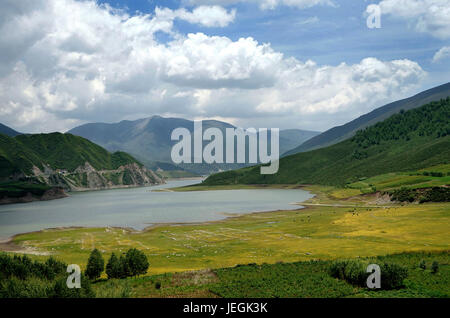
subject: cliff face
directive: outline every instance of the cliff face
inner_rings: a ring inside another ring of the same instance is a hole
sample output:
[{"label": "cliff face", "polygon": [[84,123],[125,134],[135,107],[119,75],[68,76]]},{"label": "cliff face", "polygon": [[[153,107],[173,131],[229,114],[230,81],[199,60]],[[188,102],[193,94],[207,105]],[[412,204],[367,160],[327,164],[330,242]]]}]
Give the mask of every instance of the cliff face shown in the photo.
[{"label": "cliff face", "polygon": [[65,196],[67,191],[79,191],[144,186],[163,183],[162,179],[152,171],[146,168],[129,154],[122,152],[111,153],[86,139],[69,134],[52,133],[50,134],[19,135],[14,138],[0,133],[0,203],[27,202],[37,200],[48,200]]},{"label": "cliff face", "polygon": [[165,182],[152,171],[135,163],[128,164],[121,166],[117,169],[113,170],[96,170],[89,162],[85,162],[84,166],[80,166],[73,171],[61,170],[54,170],[45,165],[43,171],[37,167],[33,167],[33,177],[46,184],[53,187],[60,187],[67,191],[75,191],[96,190],[118,188],[146,186],[163,183]]}]

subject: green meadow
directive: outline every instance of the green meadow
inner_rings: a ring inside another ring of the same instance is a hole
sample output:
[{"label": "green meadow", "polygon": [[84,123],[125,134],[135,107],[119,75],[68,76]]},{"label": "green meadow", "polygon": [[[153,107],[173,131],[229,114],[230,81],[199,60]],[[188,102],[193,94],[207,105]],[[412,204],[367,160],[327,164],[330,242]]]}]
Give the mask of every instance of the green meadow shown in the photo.
[{"label": "green meadow", "polygon": [[450,211],[448,203],[436,203],[380,206],[352,200],[335,200],[323,192],[322,196],[330,198],[328,203],[320,203],[320,197],[305,203],[306,209],[253,214],[230,217],[223,221],[200,224],[162,225],[139,232],[128,229],[114,228],[79,228],[53,229],[14,236],[13,243],[25,252],[32,252],[36,258],[51,255],[68,263],[75,263],[84,267],[91,250],[98,247],[107,258],[113,252],[124,252],[129,248],[134,247],[144,251],[150,262],[149,274],[156,274],[216,268],[231,267],[237,264],[289,262],[318,259],[327,260],[331,259],[374,256],[410,251],[436,251],[449,249],[449,237]]}]

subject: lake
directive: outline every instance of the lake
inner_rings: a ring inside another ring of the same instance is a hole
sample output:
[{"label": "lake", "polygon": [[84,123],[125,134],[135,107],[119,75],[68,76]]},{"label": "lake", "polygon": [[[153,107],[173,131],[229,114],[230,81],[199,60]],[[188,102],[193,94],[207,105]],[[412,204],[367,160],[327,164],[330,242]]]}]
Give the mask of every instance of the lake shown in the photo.
[{"label": "lake", "polygon": [[0,206],[0,239],[5,239],[16,234],[30,232],[50,228],[75,226],[88,227],[128,227],[141,230],[154,224],[163,223],[191,223],[221,220],[232,214],[238,214],[302,208],[293,204],[302,202],[314,196],[307,191],[296,189],[263,189],[186,192],[152,192],[152,190],[176,187],[199,183],[201,180],[176,180],[159,186],[72,193],[67,198],[49,201],[38,201],[29,203],[4,205]]}]

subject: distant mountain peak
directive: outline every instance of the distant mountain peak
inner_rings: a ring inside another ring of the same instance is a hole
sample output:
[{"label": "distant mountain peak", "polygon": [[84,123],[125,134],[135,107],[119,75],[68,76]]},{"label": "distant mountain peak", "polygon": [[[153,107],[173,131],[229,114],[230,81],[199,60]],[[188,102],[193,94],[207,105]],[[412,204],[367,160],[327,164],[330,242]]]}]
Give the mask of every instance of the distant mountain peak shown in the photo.
[{"label": "distant mountain peak", "polygon": [[16,135],[20,135],[23,133],[18,132],[15,130],[5,125],[0,123],[0,134],[4,134],[11,137],[18,136]]}]

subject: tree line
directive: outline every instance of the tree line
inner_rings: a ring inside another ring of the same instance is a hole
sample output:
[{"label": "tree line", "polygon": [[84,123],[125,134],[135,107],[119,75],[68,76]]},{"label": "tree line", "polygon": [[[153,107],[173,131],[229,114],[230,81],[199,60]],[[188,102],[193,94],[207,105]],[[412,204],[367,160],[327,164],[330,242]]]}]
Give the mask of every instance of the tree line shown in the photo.
[{"label": "tree line", "polygon": [[409,140],[416,137],[430,137],[441,138],[450,135],[450,97],[433,102],[421,107],[407,111],[402,110],[398,113],[383,121],[362,130],[357,131],[352,141],[357,144],[359,148],[367,148],[373,145],[378,145],[386,142],[398,140]]},{"label": "tree line", "polygon": [[[106,273],[109,279],[119,278],[134,277],[141,275],[146,274],[149,267],[149,263],[147,257],[143,252],[134,248],[128,250],[126,254],[122,254],[119,258],[115,253],[112,253],[106,265]],[[91,253],[89,258],[86,270],[86,276],[91,279],[99,279],[105,268],[105,263],[103,257],[98,249],[94,249]]]}]

